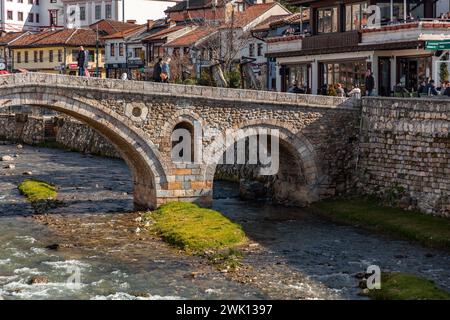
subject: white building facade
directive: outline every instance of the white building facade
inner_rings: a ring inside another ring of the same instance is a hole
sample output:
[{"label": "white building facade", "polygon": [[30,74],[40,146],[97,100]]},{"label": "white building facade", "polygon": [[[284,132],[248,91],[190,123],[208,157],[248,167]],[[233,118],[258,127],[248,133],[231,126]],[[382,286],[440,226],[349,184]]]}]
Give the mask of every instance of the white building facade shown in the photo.
[{"label": "white building facade", "polygon": [[15,32],[27,30],[36,31],[46,28],[53,27],[64,27],[64,17],[62,0],[0,0],[0,30],[4,32]]},{"label": "white building facade", "polygon": [[74,24],[81,27],[86,27],[103,19],[107,19],[121,21],[134,21],[139,24],[144,24],[150,19],[155,20],[165,17],[164,11],[169,7],[175,5],[178,0],[163,1],[155,0],[92,0],[88,1],[78,0],[62,0],[64,7],[66,25],[70,26]]}]

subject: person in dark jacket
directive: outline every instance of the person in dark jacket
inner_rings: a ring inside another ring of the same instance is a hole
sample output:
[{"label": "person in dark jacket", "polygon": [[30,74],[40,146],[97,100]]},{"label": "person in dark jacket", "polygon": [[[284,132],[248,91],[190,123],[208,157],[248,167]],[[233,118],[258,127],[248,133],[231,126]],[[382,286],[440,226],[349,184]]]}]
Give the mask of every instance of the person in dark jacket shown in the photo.
[{"label": "person in dark jacket", "polygon": [[373,75],[370,69],[369,68],[366,72],[365,83],[365,87],[367,96],[372,96],[374,88],[375,88],[375,80]]},{"label": "person in dark jacket", "polygon": [[161,82],[162,63],[163,58],[159,58],[157,63],[154,65],[153,72],[153,77],[154,81],[159,82]]},{"label": "person in dark jacket", "polygon": [[435,81],[431,79],[428,84],[425,88],[423,93],[426,95],[430,96],[434,96],[439,94],[436,89],[435,85]]},{"label": "person in dark jacket", "polygon": [[418,92],[419,96],[423,94],[424,94],[426,86],[427,86],[427,84],[425,80],[423,80],[420,84],[418,88]]},{"label": "person in dark jacket", "polygon": [[80,48],[77,59],[78,73],[79,76],[85,76],[85,72],[86,66],[88,62],[88,55],[87,51],[84,50],[83,46],[80,46]]}]

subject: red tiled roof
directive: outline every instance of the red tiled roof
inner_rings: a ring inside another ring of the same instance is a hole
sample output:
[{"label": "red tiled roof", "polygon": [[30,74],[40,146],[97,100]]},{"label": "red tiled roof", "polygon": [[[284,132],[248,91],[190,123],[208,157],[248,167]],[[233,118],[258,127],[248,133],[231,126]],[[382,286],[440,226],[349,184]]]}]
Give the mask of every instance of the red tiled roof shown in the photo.
[{"label": "red tiled roof", "polygon": [[198,28],[173,40],[164,45],[165,46],[175,47],[182,46],[189,46],[196,43],[199,40],[214,32],[215,29],[211,28]]},{"label": "red tiled roof", "polygon": [[28,32],[25,31],[21,32],[13,32],[7,33],[1,37],[0,38],[0,45],[4,45],[8,44],[12,41],[13,41],[27,33]]},{"label": "red tiled roof", "polygon": [[52,46],[60,45],[75,46],[96,46],[97,35],[95,30],[89,29],[63,29],[61,30],[40,32],[40,33],[26,35],[16,41],[12,43],[11,47],[29,47]]},{"label": "red tiled roof", "polygon": [[131,35],[144,29],[148,27],[145,25],[136,25],[134,26],[136,27],[125,30],[114,33],[103,37],[101,38],[106,39],[113,39],[122,38],[126,36]]},{"label": "red tiled roof", "polygon": [[256,19],[270,9],[279,4],[276,2],[272,2],[274,3],[269,3],[253,5],[250,6],[245,10],[241,12],[236,12],[235,15],[235,20],[233,24],[234,27],[240,28],[244,27]]},{"label": "red tiled roof", "polygon": [[136,24],[131,23],[127,23],[119,21],[106,19],[103,19],[89,26],[90,29],[96,30],[98,25],[99,30],[104,32],[106,35],[110,35],[118,32],[123,31],[137,27],[136,26]]},{"label": "red tiled roof", "polygon": [[144,38],[143,41],[150,41],[163,39],[167,37],[170,33],[181,30],[187,27],[186,25],[175,25],[177,26],[170,27],[162,30],[153,34],[148,37]]}]

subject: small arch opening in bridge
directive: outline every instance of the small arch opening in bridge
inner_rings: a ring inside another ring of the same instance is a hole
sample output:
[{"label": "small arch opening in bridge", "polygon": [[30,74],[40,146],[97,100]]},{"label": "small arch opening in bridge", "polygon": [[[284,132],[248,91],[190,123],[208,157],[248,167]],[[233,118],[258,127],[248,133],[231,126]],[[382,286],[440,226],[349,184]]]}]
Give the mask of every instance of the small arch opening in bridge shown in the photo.
[{"label": "small arch opening in bridge", "polygon": [[[175,125],[172,131],[172,140],[171,138],[172,146],[172,157],[175,162],[194,162],[195,158],[195,129],[193,124],[188,121],[181,121]],[[187,151],[186,144],[190,145],[189,146],[189,151]],[[186,152],[190,152],[187,155]],[[182,159],[186,161],[182,161]]]},{"label": "small arch opening in bridge", "polygon": [[[217,199],[231,197],[238,197],[243,200],[254,201],[265,201],[288,206],[305,206],[312,202],[317,200],[317,190],[315,190],[317,181],[317,173],[313,157],[312,151],[307,150],[302,140],[291,133],[291,137],[284,135],[277,137],[279,145],[279,158],[278,169],[276,173],[269,175],[261,175],[260,170],[265,167],[258,159],[258,164],[252,164],[249,160],[249,136],[245,137],[246,153],[245,163],[241,164],[222,164],[217,165],[214,172],[213,199]],[[237,147],[239,142],[236,142],[227,148],[227,152],[233,147],[237,158]],[[270,142],[273,141],[269,137],[266,149],[271,150]]]}]

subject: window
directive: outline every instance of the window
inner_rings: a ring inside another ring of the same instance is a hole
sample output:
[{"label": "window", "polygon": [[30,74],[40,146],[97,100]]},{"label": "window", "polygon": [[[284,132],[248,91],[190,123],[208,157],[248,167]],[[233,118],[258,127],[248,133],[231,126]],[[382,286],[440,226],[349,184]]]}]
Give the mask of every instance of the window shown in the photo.
[{"label": "window", "polygon": [[317,14],[317,32],[320,33],[326,33],[337,32],[338,30],[338,18],[337,7],[331,7],[333,8],[328,8],[318,9]]},{"label": "window", "polygon": [[101,50],[101,62],[105,62],[105,50]]},{"label": "window", "polygon": [[58,52],[58,62],[62,62],[63,58],[62,60],[62,49],[59,49]]},{"label": "window", "polygon": [[7,14],[7,19],[9,20],[13,20],[13,11],[9,11],[8,9]]},{"label": "window", "polygon": [[105,7],[105,19],[111,19],[112,17],[112,15],[111,4],[106,4]]},{"label": "window", "polygon": [[334,85],[338,83],[342,84],[345,89],[350,90],[353,85],[358,85],[364,92],[366,66],[366,62],[363,60],[360,61],[356,60],[356,61],[329,63],[320,63],[321,80],[320,78],[321,85]]},{"label": "window", "polygon": [[142,50],[142,48],[135,48],[133,49],[134,53],[134,57],[137,58],[141,58]]},{"label": "window", "polygon": [[23,12],[18,12],[18,21],[23,21],[23,16],[24,18]]},{"label": "window", "polygon": [[368,16],[366,12],[367,8],[367,2],[363,2],[350,5],[346,5],[345,10],[345,31],[359,30],[367,25],[367,20]]},{"label": "window", "polygon": [[72,62],[77,62],[79,51],[80,50],[72,50]]},{"label": "window", "polygon": [[263,56],[263,45],[262,43],[258,43],[257,48],[257,56]]},{"label": "window", "polygon": [[80,19],[81,21],[85,21],[86,19],[86,8],[84,7],[80,7]]},{"label": "window", "polygon": [[53,57],[53,50],[49,50],[49,62],[53,62],[54,58]]},{"label": "window", "polygon": [[28,51],[25,51],[24,54],[24,62],[27,63],[29,62],[29,55]]},{"label": "window", "polygon": [[33,0],[28,0],[28,4],[33,4]]},{"label": "window", "polygon": [[255,46],[252,42],[250,45],[249,43],[249,57],[253,57],[255,54]]},{"label": "window", "polygon": [[42,53],[44,53],[41,49],[39,52],[39,62],[42,62],[40,63],[44,62],[44,56],[43,58],[44,54]]},{"label": "window", "polygon": [[21,52],[17,52],[17,63],[21,63]]},{"label": "window", "polygon": [[38,61],[38,52],[37,51],[33,51],[34,57],[34,62],[37,63]]},{"label": "window", "polygon": [[49,16],[50,26],[57,26],[58,24],[58,19],[57,21],[58,17],[58,10],[50,10],[49,12]]},{"label": "window", "polygon": [[95,51],[93,50],[88,50],[89,54],[88,55],[88,61],[91,62],[95,62]]},{"label": "window", "polygon": [[[35,5],[39,5],[39,0],[35,0]],[[51,0],[51,3],[56,3],[56,0]]]},{"label": "window", "polygon": [[28,22],[33,23],[34,21],[34,14],[33,13],[29,13],[28,18]]},{"label": "window", "polygon": [[36,14],[36,23],[39,23],[40,21],[40,16],[37,12]]},{"label": "window", "polygon": [[23,3],[23,0],[18,0],[18,3]]},{"label": "window", "polygon": [[119,56],[124,56],[124,47],[123,43],[119,43]]},{"label": "window", "polygon": [[96,5],[95,8],[95,18],[96,20],[100,20],[101,18],[101,5]]},{"label": "window", "polygon": [[110,56],[113,57],[115,56],[115,43],[111,43],[110,46]]}]

